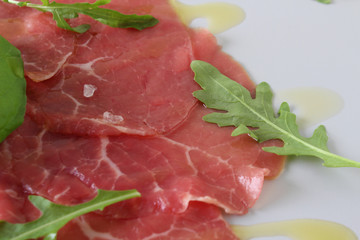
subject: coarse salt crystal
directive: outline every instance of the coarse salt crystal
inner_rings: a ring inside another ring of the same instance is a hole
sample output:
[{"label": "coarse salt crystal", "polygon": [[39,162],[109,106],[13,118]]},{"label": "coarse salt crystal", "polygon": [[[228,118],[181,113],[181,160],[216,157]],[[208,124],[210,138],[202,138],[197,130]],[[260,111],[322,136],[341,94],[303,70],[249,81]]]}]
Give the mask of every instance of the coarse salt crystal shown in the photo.
[{"label": "coarse salt crystal", "polygon": [[103,113],[103,117],[105,121],[115,124],[120,123],[125,119],[120,115],[115,115],[110,112],[107,111]]},{"label": "coarse salt crystal", "polygon": [[97,90],[97,87],[93,85],[89,84],[85,84],[83,89],[83,93],[84,97],[87,97],[88,98],[93,96],[95,91]]}]

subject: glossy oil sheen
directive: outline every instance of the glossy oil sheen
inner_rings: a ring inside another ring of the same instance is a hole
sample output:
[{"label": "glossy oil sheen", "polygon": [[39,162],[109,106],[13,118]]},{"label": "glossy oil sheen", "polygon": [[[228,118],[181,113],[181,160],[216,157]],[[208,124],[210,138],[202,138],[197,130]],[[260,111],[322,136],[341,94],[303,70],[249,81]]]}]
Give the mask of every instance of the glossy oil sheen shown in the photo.
[{"label": "glossy oil sheen", "polygon": [[293,220],[276,222],[266,223],[248,226],[232,226],[234,233],[242,240],[247,240],[261,237],[282,236],[288,237],[294,240],[358,240],[357,236],[353,232],[353,231],[343,225],[333,222],[323,220],[309,219],[300,219],[298,220]]},{"label": "glossy oil sheen", "polygon": [[279,101],[283,101],[288,102],[293,112],[296,113],[298,121],[300,125],[311,126],[322,122],[337,114],[343,108],[344,104],[342,97],[334,91],[325,88],[315,87],[299,87],[297,88],[279,91],[276,92],[276,97]]},{"label": "glossy oil sheen", "polygon": [[200,18],[204,18],[207,20],[208,26],[209,31],[215,34],[225,31],[241,23],[245,19],[245,14],[243,10],[238,6],[233,4],[216,2],[196,5],[188,5],[180,2],[176,0],[169,0],[169,1],[173,7],[184,24],[190,25],[193,20]]}]

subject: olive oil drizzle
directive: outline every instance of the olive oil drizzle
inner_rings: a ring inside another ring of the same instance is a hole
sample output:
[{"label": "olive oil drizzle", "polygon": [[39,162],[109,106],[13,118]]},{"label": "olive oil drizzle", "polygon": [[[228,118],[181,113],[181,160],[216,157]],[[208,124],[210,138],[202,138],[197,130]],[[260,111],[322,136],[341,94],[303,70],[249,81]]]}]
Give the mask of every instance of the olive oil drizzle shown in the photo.
[{"label": "olive oil drizzle", "polygon": [[299,219],[293,220],[265,223],[247,226],[241,226],[233,225],[232,228],[233,232],[242,240],[247,240],[260,237],[283,236],[288,237],[294,240],[357,240],[358,238],[352,230],[340,224],[334,222],[322,220],[314,219]]},{"label": "olive oil drizzle", "polygon": [[275,96],[279,102],[285,101],[289,103],[291,108],[292,108],[298,117],[298,121],[300,125],[309,126],[315,125],[320,123],[326,120],[340,112],[344,106],[344,100],[340,95],[333,91],[329,89],[317,87],[298,87],[293,89],[288,89],[276,92]]},{"label": "olive oil drizzle", "polygon": [[241,23],[245,19],[245,14],[243,10],[238,6],[233,4],[227,3],[213,3],[208,3],[196,5],[188,5],[180,2],[176,0],[168,0],[173,7],[184,24],[190,25],[193,20],[200,18],[206,18],[208,25],[208,30],[214,34],[220,33],[229,29]]}]

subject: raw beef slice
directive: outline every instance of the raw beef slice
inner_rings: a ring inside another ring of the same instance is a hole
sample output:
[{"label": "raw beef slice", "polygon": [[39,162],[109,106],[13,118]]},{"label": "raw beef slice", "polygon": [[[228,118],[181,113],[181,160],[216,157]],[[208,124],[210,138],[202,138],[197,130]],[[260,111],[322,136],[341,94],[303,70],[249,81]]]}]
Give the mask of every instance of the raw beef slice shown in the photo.
[{"label": "raw beef slice", "polygon": [[75,34],[57,27],[55,22],[50,15],[37,10],[24,7],[20,7],[0,1],[0,34],[21,51],[24,64],[25,75],[34,81],[39,82],[51,78],[57,73],[73,52],[75,39]]},{"label": "raw beef slice", "polygon": [[[149,138],[133,137],[129,136],[106,138],[90,138],[66,136],[47,132],[28,119],[24,124],[1,145],[0,157],[2,161],[1,177],[9,179],[10,185],[2,182],[0,192],[7,201],[1,206],[0,215],[2,219],[13,222],[29,220],[39,216],[35,209],[31,207],[26,199],[28,194],[40,195],[60,204],[75,204],[89,200],[93,197],[97,188],[119,190],[136,188],[142,194],[141,198],[133,199],[111,206],[96,215],[76,220],[74,224],[83,229],[88,229],[92,222],[110,221],[110,223],[131,226],[142,234],[149,234],[140,230],[144,220],[148,221],[166,218],[174,219],[175,225],[183,222],[179,216],[188,215],[189,203],[195,201],[210,203],[221,207],[228,212],[243,214],[254,204],[261,191],[264,175],[279,171],[282,167],[283,159],[269,153],[264,154],[257,143],[246,135],[236,138],[230,136],[231,129],[218,130],[216,126],[204,123],[200,118],[206,110],[200,104],[198,108],[181,128],[168,136]],[[255,166],[257,161],[263,161],[262,157],[268,159],[268,168],[259,168]],[[174,232],[187,232],[187,228],[197,227],[191,223]],[[206,221],[198,223],[200,227],[210,227]],[[227,225],[219,218],[221,225]],[[108,231],[101,227],[98,231]],[[164,234],[173,232],[167,229]],[[93,230],[82,234],[91,234]],[[112,231],[105,234],[117,234]],[[154,234],[160,231],[155,229]],[[173,225],[167,227],[173,229]]]},{"label": "raw beef slice", "polygon": [[[245,135],[235,138],[230,136],[231,128],[220,131],[217,126],[204,123],[201,118],[207,110],[199,105],[186,122],[175,132],[166,136],[147,138],[129,136],[90,138],[53,134],[39,127],[29,119],[1,145],[1,158],[4,165],[2,173],[20,181],[16,184],[23,187],[27,194],[37,194],[62,204],[72,204],[79,203],[92,198],[98,188],[112,190],[136,189],[142,194],[142,198],[130,200],[118,205],[137,204],[136,210],[129,206],[127,211],[118,212],[116,207],[109,207],[103,214],[121,217],[133,217],[149,214],[155,211],[172,212],[181,212],[185,211],[190,201],[200,201],[214,204],[219,206],[229,213],[243,214],[254,204],[260,193],[262,187],[264,176],[277,174],[283,165],[283,159],[273,154],[263,152],[260,145],[252,139]],[[263,162],[265,158],[268,164],[260,168],[256,166],[258,161]],[[21,190],[16,196],[24,196]],[[22,198],[19,207],[25,202]],[[14,197],[14,202],[19,199]]]},{"label": "raw beef slice", "polygon": [[50,80],[39,83],[28,82],[29,115],[37,122],[46,125],[50,131],[69,134],[96,136],[127,134],[138,135],[154,135],[166,133],[172,130],[184,121],[196,102],[191,93],[199,88],[193,80],[193,74],[189,66],[194,57],[193,52],[192,42],[187,29],[179,20],[169,4],[165,1],[152,0],[146,2],[145,6],[135,7],[143,1],[114,1],[113,6],[126,13],[151,14],[159,19],[159,23],[154,27],[140,31],[128,29],[118,29],[112,28],[83,17],[88,22],[92,23],[92,27],[88,32],[77,37],[75,51],[58,74]]},{"label": "raw beef slice", "polygon": [[[89,214],[72,221],[58,234],[61,239],[96,239],[235,239],[220,214],[218,206],[229,213],[244,214],[253,205],[260,194],[264,178],[273,178],[281,172],[285,158],[260,150],[263,145],[278,145],[282,143],[275,141],[259,144],[248,136],[231,137],[232,128],[219,128],[215,125],[203,122],[201,117],[210,112],[192,97],[192,92],[198,89],[189,66],[192,59],[208,61],[229,77],[239,82],[253,92],[254,86],[241,66],[220,50],[214,37],[206,31],[196,31],[185,28],[177,19],[175,14],[165,0],[130,1],[114,1],[108,6],[127,13],[154,14],[161,22],[155,27],[142,31],[115,29],[93,22],[90,32],[75,37],[74,52],[55,76],[46,81],[36,83],[28,79],[28,109],[25,123],[0,145],[0,219],[12,222],[25,222],[36,218],[41,214],[26,200],[29,194],[39,195],[61,204],[77,204],[92,199],[98,188],[115,190],[136,189],[142,194],[141,198],[128,200],[108,207],[103,211]],[[84,16],[76,21],[92,21]]]},{"label": "raw beef slice", "polygon": [[133,219],[119,219],[105,218],[94,213],[83,216],[65,226],[58,234],[58,240],[125,240],[216,240],[233,240],[238,239],[232,232],[228,225],[224,220],[220,211],[217,207],[198,202],[192,202],[184,213],[176,214],[156,213],[150,216]]}]

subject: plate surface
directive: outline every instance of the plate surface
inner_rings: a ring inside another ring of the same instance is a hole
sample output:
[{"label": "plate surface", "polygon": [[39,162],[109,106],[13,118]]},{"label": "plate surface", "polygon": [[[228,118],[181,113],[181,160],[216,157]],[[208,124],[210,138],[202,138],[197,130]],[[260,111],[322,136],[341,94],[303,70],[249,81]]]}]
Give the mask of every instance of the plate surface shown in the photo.
[{"label": "plate surface", "polygon": [[[340,96],[344,104],[338,113],[316,124],[300,128],[304,135],[309,136],[317,125],[325,124],[328,134],[330,151],[360,162],[360,144],[358,138],[360,131],[359,121],[360,117],[360,94],[358,93],[360,85],[360,0],[336,0],[328,5],[312,0],[222,0],[241,6],[247,15],[243,23],[223,33],[216,35],[224,50],[230,54],[245,67],[254,82],[258,83],[265,81],[270,84],[275,94],[283,90],[304,87],[318,87],[333,91]],[[298,157],[289,160],[283,173],[278,179],[266,182],[262,194],[253,209],[245,216],[227,218],[232,223],[246,225],[267,222],[305,218],[328,220],[345,225],[360,236],[360,169],[343,168],[335,169],[323,167],[321,159]],[[296,104],[289,102],[292,107],[297,108]],[[185,3],[194,3],[193,1],[181,1]],[[198,0],[196,3],[210,2]]]}]

